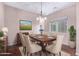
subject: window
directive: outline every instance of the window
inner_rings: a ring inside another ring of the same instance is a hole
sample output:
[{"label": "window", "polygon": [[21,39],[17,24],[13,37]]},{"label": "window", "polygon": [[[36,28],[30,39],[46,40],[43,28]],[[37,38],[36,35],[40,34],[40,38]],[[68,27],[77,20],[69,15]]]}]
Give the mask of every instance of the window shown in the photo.
[{"label": "window", "polygon": [[52,21],[49,23],[50,28],[49,28],[51,32],[66,32],[67,30],[67,19],[69,18],[65,17],[62,17],[62,18]]}]

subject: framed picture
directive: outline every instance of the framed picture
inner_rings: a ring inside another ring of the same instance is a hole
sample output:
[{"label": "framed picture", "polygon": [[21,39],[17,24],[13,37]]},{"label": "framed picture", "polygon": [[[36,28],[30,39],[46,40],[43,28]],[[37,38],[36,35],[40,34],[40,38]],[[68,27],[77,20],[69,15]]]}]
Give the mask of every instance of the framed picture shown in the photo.
[{"label": "framed picture", "polygon": [[20,20],[19,23],[20,24],[19,29],[22,30],[32,30],[32,21],[28,20]]}]

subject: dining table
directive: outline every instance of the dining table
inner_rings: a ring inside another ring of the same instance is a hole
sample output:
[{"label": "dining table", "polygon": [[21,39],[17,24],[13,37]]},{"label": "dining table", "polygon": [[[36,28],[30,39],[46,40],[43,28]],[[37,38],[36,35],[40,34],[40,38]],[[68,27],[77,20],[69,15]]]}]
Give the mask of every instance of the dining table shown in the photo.
[{"label": "dining table", "polygon": [[56,37],[54,36],[43,35],[37,34],[28,35],[31,37],[29,38],[33,38],[31,39],[37,42],[40,42],[36,44],[38,44],[42,47],[42,51],[45,51],[45,49],[49,42],[52,42],[56,40]]}]

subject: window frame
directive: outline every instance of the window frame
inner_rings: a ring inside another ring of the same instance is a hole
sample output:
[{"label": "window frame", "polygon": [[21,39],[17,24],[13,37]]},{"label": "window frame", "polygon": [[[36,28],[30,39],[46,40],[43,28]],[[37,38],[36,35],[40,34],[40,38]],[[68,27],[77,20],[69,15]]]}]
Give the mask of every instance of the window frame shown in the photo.
[{"label": "window frame", "polygon": [[66,31],[62,32],[65,33],[67,32],[68,24],[68,16],[64,16],[66,17],[62,17],[54,19],[50,21],[49,22],[49,32],[61,32],[63,31],[59,31],[58,27],[58,23],[57,25],[56,23],[56,31],[52,31],[51,24],[52,23],[56,22],[57,23],[59,22],[57,21],[63,21],[61,20],[65,21],[66,19]]}]

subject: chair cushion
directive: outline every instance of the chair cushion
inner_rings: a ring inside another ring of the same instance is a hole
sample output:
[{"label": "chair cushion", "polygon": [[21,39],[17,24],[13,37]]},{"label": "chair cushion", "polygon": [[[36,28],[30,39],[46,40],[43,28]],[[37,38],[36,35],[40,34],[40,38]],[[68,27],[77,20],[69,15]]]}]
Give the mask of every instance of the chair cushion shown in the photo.
[{"label": "chair cushion", "polygon": [[39,45],[32,43],[31,47],[32,47],[30,51],[30,53],[34,53],[40,51],[41,51],[41,47]]},{"label": "chair cushion", "polygon": [[52,45],[48,45],[46,48],[46,50],[52,53],[53,53],[53,49],[55,45],[56,44],[50,44]]}]

